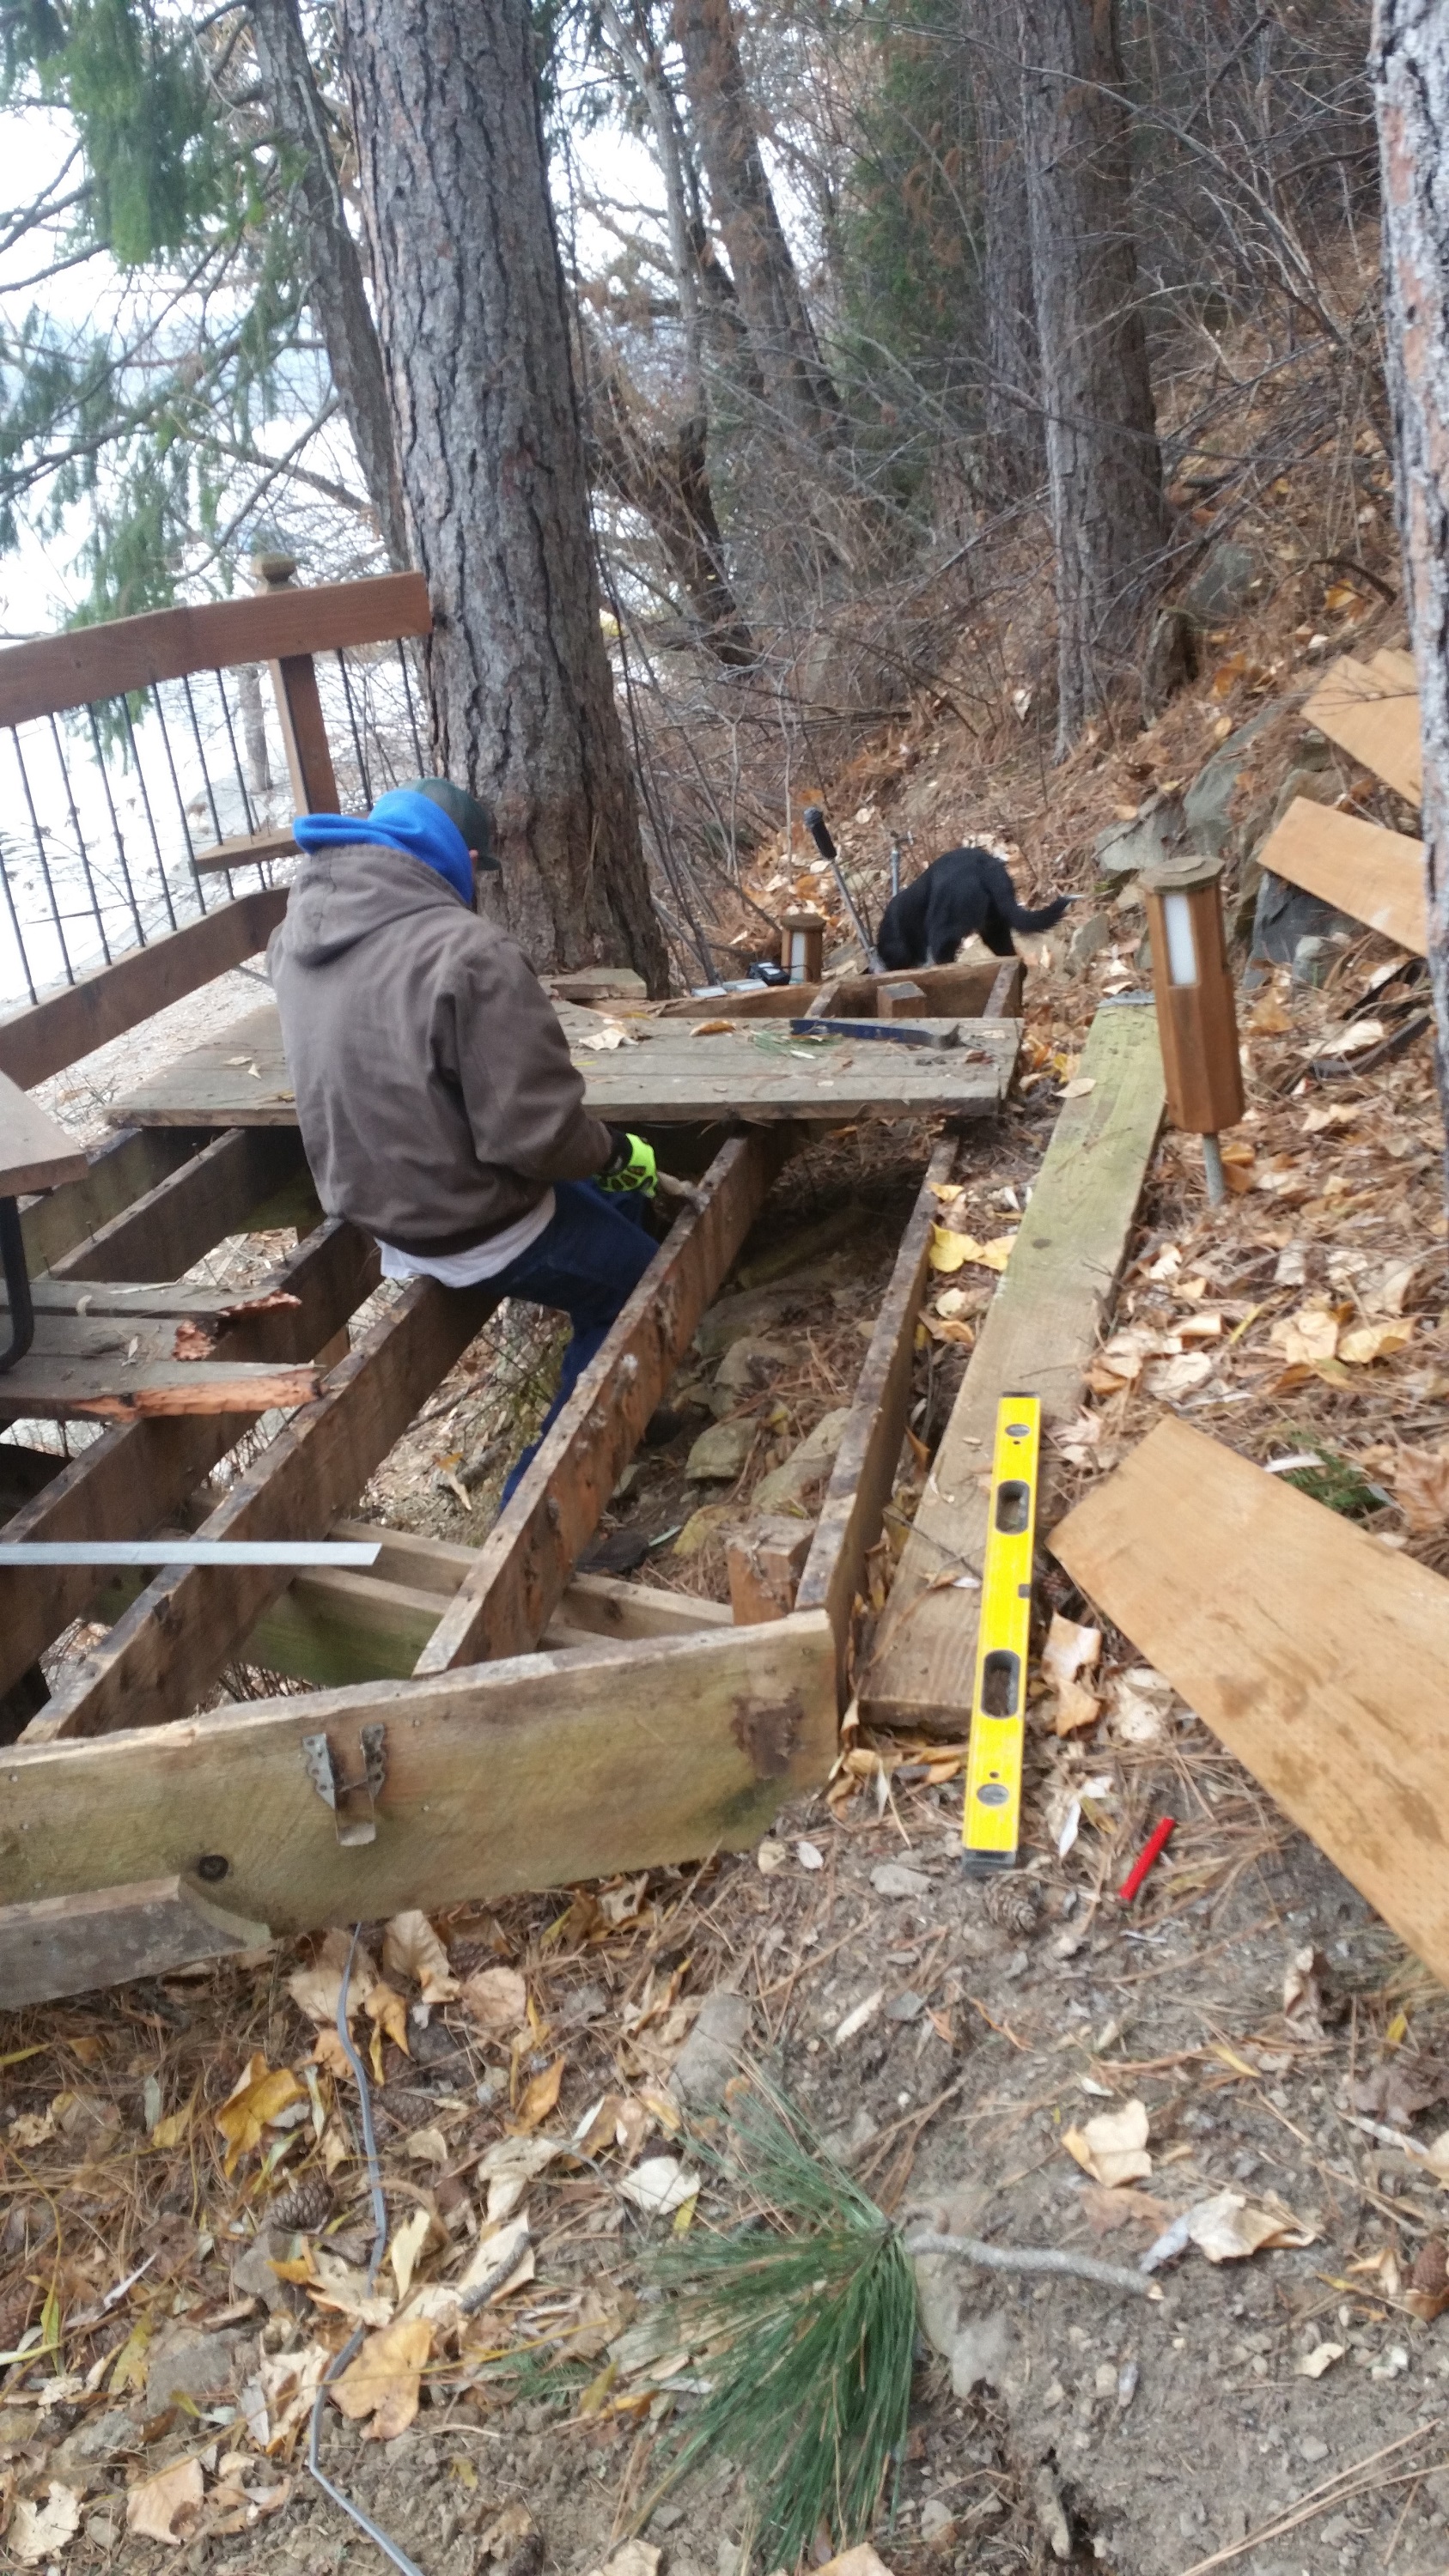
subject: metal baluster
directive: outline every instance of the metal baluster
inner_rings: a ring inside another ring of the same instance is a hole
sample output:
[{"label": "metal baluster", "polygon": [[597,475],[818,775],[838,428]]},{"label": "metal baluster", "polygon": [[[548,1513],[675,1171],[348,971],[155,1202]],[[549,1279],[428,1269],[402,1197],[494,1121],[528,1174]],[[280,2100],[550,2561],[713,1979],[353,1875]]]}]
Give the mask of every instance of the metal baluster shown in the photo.
[{"label": "metal baluster", "polygon": [[200,911],[204,914],[207,909],[204,881],[196,865],[194,844],[168,731],[158,685],[152,684],[151,694],[160,726],[168,769],[175,798]]},{"label": "metal baluster", "polygon": [[421,775],[425,767],[423,751],[412,690],[406,643],[399,640],[397,648],[402,677],[406,709],[418,770]]},{"label": "metal baluster", "polygon": [[371,783],[357,718],[344,651],[339,648],[335,657],[341,674],[346,705],[364,801],[369,808],[373,801]]},{"label": "metal baluster", "polygon": [[9,876],[9,869],[4,847],[4,838],[0,835],[0,881],[3,885],[5,902],[25,979],[29,1000],[33,1004],[38,998]]},{"label": "metal baluster", "polygon": [[[191,688],[189,675],[182,675],[181,684],[185,698],[196,748],[201,767],[203,782],[216,840],[221,842],[223,835]],[[229,898],[234,898],[235,892],[229,871],[223,871]]]},{"label": "metal baluster", "polygon": [[11,731],[24,794],[51,913],[58,939],[67,983],[74,985],[75,974],[51,875],[49,860],[29,781],[17,727],[12,727]]},{"label": "metal baluster", "polygon": [[248,832],[255,833],[258,827],[238,750],[231,712],[226,692],[223,672],[219,669],[214,672],[230,747],[234,770]]},{"label": "metal baluster", "polygon": [[171,928],[178,926],[164,858],[127,698],[122,698],[121,703],[132,758],[135,764],[138,785],[155,856],[162,895]]},{"label": "metal baluster", "polygon": [[[132,888],[127,854],[111,787],[94,703],[88,704],[86,711],[90,726],[96,765],[101,778],[120,867],[121,877],[130,905],[139,944],[145,945],[145,933]],[[66,764],[55,719],[52,715],[50,722],[74,827],[82,853],[82,861],[101,933],[106,962],[111,963],[111,953],[97,907],[89,860],[86,855]]]}]

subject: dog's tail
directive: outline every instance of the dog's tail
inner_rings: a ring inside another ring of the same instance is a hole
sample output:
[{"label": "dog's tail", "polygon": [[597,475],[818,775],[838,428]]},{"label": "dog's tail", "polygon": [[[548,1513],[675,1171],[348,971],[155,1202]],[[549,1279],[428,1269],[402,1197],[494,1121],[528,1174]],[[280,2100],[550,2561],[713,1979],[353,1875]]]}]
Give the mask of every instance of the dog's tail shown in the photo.
[{"label": "dog's tail", "polygon": [[1032,933],[1048,930],[1061,920],[1068,909],[1072,898],[1064,895],[1037,909],[1023,908],[1012,895],[1009,903],[1003,903],[1001,907],[1008,925],[1013,931]]}]

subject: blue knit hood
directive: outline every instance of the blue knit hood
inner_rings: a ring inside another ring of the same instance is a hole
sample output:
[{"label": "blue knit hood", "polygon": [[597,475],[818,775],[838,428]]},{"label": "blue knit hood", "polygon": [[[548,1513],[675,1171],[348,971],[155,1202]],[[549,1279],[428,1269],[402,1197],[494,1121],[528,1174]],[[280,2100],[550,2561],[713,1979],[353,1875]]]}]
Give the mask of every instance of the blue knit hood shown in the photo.
[{"label": "blue knit hood", "polygon": [[296,816],[292,825],[298,846],[308,853],[357,844],[391,848],[418,859],[437,873],[471,911],[474,903],[474,873],[468,847],[455,823],[430,798],[415,790],[401,789],[387,793],[374,804],[370,817],[361,820],[322,812]]}]

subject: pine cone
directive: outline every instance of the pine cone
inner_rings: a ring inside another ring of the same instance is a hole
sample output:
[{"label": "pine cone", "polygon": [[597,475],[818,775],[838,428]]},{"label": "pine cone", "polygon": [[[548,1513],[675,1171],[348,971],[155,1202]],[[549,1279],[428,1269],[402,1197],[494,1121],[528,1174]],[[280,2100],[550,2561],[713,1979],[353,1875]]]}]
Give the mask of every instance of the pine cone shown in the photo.
[{"label": "pine cone", "polygon": [[466,1938],[451,1944],[448,1953],[448,1965],[452,1974],[462,1980],[479,1971],[499,1964],[499,1954],[488,1939]]},{"label": "pine cone", "polygon": [[33,2283],[22,2279],[0,2298],[0,2353],[8,2353],[15,2349],[40,2303],[40,2293]]},{"label": "pine cone", "polygon": [[1404,2303],[1424,2322],[1433,2322],[1449,2305],[1449,2249],[1442,2238],[1430,2238],[1420,2250],[1414,2262]]},{"label": "pine cone", "polygon": [[318,2174],[301,2181],[274,2201],[267,2213],[268,2224],[282,2232],[313,2234],[320,2231],[332,2213],[333,2197],[329,2181],[324,2175]]},{"label": "pine cone", "polygon": [[1035,1929],[1040,1908],[1040,1895],[1036,1883],[1021,1873],[1010,1873],[987,1880],[983,1901],[987,1917],[998,1928],[1016,1934],[1029,1934]]}]

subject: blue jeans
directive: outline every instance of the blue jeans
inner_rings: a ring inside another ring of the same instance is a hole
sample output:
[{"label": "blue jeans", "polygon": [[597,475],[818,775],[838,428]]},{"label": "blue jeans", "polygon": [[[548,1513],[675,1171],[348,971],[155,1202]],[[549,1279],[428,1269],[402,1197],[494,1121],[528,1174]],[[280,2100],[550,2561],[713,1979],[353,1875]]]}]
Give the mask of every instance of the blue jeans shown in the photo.
[{"label": "blue jeans", "polygon": [[558,1391],[534,1442],[514,1464],[503,1487],[502,1502],[507,1504],[551,1424],[570,1398],[583,1371],[594,1358],[625,1303],[649,1267],[656,1249],[642,1194],[606,1192],[594,1181],[555,1184],[556,1213],[542,1235],[489,1283],[501,1294],[567,1313],[574,1329],[564,1357]]}]

